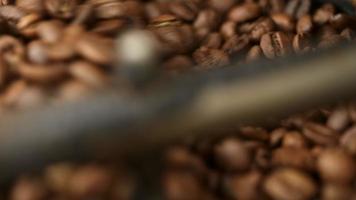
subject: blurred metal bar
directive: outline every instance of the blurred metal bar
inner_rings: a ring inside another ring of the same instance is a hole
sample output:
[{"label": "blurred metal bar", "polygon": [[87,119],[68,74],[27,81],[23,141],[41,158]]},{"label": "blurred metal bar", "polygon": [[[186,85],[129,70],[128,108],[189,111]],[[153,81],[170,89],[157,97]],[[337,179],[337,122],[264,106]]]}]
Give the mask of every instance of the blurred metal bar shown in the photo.
[{"label": "blurred metal bar", "polygon": [[282,117],[292,113],[326,103],[331,103],[346,99],[353,95],[356,88],[356,47],[350,46],[312,57],[308,56],[300,59],[289,59],[282,61],[256,63],[252,65],[247,65],[239,69],[230,68],[214,73],[200,74],[190,78],[178,80],[167,86],[146,96],[130,97],[119,96],[113,92],[105,93],[82,102],[43,108],[38,110],[10,115],[0,120],[0,170],[3,174],[3,179],[30,169],[37,169],[47,163],[65,159],[83,159],[108,152],[112,154],[146,152],[178,139],[204,132],[194,131],[239,122],[248,122],[257,123],[265,120],[267,116]]}]

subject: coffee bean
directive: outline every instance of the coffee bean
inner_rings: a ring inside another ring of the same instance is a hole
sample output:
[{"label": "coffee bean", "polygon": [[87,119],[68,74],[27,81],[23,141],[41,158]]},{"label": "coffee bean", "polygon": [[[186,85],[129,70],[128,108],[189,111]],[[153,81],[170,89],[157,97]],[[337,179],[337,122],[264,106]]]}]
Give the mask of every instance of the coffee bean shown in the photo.
[{"label": "coffee bean", "polygon": [[229,13],[228,15],[229,19],[235,22],[239,23],[247,21],[258,17],[261,13],[261,9],[259,6],[259,5],[252,3],[246,3],[244,4],[238,5],[232,8]]},{"label": "coffee bean", "polygon": [[289,131],[283,135],[282,146],[285,147],[302,148],[307,147],[308,143],[306,139],[304,138],[302,134],[296,131]]},{"label": "coffee bean", "polygon": [[282,56],[286,55],[290,52],[291,46],[291,42],[289,38],[285,33],[281,32],[272,32],[270,33],[264,34],[261,39],[260,45],[262,50],[266,57],[271,59]]},{"label": "coffee bean", "polygon": [[174,15],[183,20],[189,21],[193,21],[195,18],[197,13],[196,13],[192,10],[183,2],[173,2],[169,5],[170,13],[171,11]]},{"label": "coffee bean", "polygon": [[256,45],[252,47],[251,47],[246,56],[246,61],[248,62],[257,60],[263,56],[263,52],[261,48],[259,47],[261,46]]},{"label": "coffee bean", "polygon": [[259,188],[259,186],[263,178],[261,173],[257,171],[252,171],[242,175],[235,175],[227,177],[225,181],[225,191],[226,195],[232,199],[257,199],[261,198],[262,194],[258,194]]},{"label": "coffee bean", "polygon": [[347,127],[350,122],[349,114],[346,108],[347,107],[339,107],[332,112],[328,119],[327,123],[326,123],[328,127],[336,131],[342,131]]},{"label": "coffee bean", "polygon": [[305,124],[303,129],[303,133],[305,136],[307,138],[316,144],[323,145],[335,145],[338,141],[339,136],[337,132],[325,126],[319,124],[313,123],[308,123],[306,124]]},{"label": "coffee bean", "polygon": [[275,13],[271,15],[271,18],[273,21],[277,26],[280,30],[289,31],[293,31],[295,27],[295,24],[293,20],[290,16],[285,13]]},{"label": "coffee bean", "polygon": [[310,52],[312,49],[311,42],[308,36],[309,35],[303,34],[296,34],[293,39],[293,41],[292,45],[295,53],[302,54]]},{"label": "coffee bean", "polygon": [[110,19],[108,20],[102,20],[102,21],[97,23],[93,29],[91,31],[94,33],[111,36],[116,35],[121,31],[125,29],[127,25],[127,23],[125,20],[119,19]]},{"label": "coffee bean", "polygon": [[347,185],[330,183],[326,183],[322,188],[322,192],[321,190],[322,195],[321,195],[323,200],[327,200],[344,199],[350,199],[354,198],[353,189]]},{"label": "coffee bean", "polygon": [[196,29],[198,33],[197,33],[199,38],[204,38],[209,32],[214,30],[217,29],[220,21],[220,15],[215,11],[211,9],[205,9],[207,10],[202,10],[198,15],[196,19],[193,24],[194,28]]},{"label": "coffee bean", "polygon": [[36,27],[38,36],[45,42],[50,43],[54,43],[59,41],[62,36],[64,27],[64,25],[61,21],[57,20],[52,20],[50,21],[45,21],[38,24],[37,25]]},{"label": "coffee bean", "polygon": [[309,13],[310,9],[311,11],[312,1],[310,0],[290,0],[287,4],[285,8],[285,12],[292,17],[296,19],[298,19],[303,16]]},{"label": "coffee bean", "polygon": [[202,46],[204,46],[208,48],[219,49],[222,45],[223,39],[219,33],[211,33],[202,44]]},{"label": "coffee bean", "polygon": [[86,34],[81,37],[77,42],[75,47],[78,53],[79,54],[85,58],[94,62],[101,64],[106,64],[110,63],[113,59],[113,42],[112,40],[107,38],[101,37],[99,35],[91,34]]},{"label": "coffee bean", "polygon": [[340,139],[340,143],[342,146],[344,148],[350,153],[354,155],[356,155],[356,127],[354,126],[350,128],[349,128],[343,135]]},{"label": "coffee bean", "polygon": [[297,23],[296,28],[298,34],[306,34],[311,32],[313,28],[313,24],[312,19],[310,15],[305,15],[301,17],[300,17]]},{"label": "coffee bean", "polygon": [[226,39],[227,39],[231,37],[236,34],[236,28],[237,24],[235,22],[231,21],[226,21],[228,22],[223,23],[220,29],[220,32],[222,36]]},{"label": "coffee bean", "polygon": [[244,146],[242,142],[236,139],[232,138],[230,139],[226,139],[219,144],[216,145],[214,149],[214,156],[217,163],[220,167],[226,171],[239,171],[248,169],[251,163],[251,156],[249,150]]},{"label": "coffee bean", "polygon": [[333,16],[329,19],[329,23],[336,29],[338,30],[342,30],[346,28],[352,28],[352,29],[356,28],[355,21],[356,23],[356,19],[354,17],[346,15],[347,14],[340,13]]},{"label": "coffee bean", "polygon": [[[44,6],[42,0],[16,0],[16,4],[15,5],[29,12],[33,12],[42,13],[44,10]],[[5,5],[7,4],[2,4]]]},{"label": "coffee bean", "polygon": [[312,170],[314,167],[314,159],[311,154],[308,150],[304,148],[294,147],[285,147],[277,149],[273,152],[272,159],[272,163],[273,165],[279,167],[277,166],[291,167],[303,169],[308,170]]},{"label": "coffee bean", "polygon": [[355,176],[355,166],[353,158],[348,154],[344,152],[340,149],[327,149],[320,155],[317,161],[317,166],[320,174],[323,179],[329,182],[342,183],[350,183],[353,179]]},{"label": "coffee bean", "polygon": [[273,22],[270,18],[261,18],[254,24],[251,30],[251,39],[253,39],[255,41],[260,41],[261,37],[265,34],[270,32],[274,30],[275,26]]},{"label": "coffee bean", "polygon": [[333,16],[335,12],[335,7],[331,4],[324,4],[323,6],[316,11],[313,17],[313,20],[315,24],[321,25],[327,23]]},{"label": "coffee bean", "polygon": [[45,7],[49,14],[50,14],[54,17],[62,18],[66,19],[71,18],[75,15],[75,11],[77,4],[77,0],[44,0],[44,3]]},{"label": "coffee bean", "polygon": [[229,62],[229,56],[224,51],[216,49],[210,49],[205,47],[201,47],[201,48],[197,50],[193,53],[193,57],[195,61],[198,65],[195,69],[202,70],[207,70],[215,68],[221,67],[228,64]]},{"label": "coffee bean", "polygon": [[74,78],[78,79],[83,82],[84,82],[93,87],[101,87],[105,86],[108,82],[108,78],[105,73],[96,66],[88,62],[84,61],[77,61],[75,62],[70,64],[69,68],[69,72]]},{"label": "coffee bean", "polygon": [[285,168],[287,169],[281,169],[274,172],[269,176],[267,178],[264,183],[264,188],[267,193],[273,198],[277,200],[285,200],[306,199],[310,199],[316,194],[317,190],[315,182],[308,175],[303,172],[293,169]]},{"label": "coffee bean", "polygon": [[222,48],[223,52],[224,50],[228,55],[232,56],[236,55],[245,51],[249,48],[250,42],[250,40],[248,36],[246,35],[239,36],[235,35],[236,36],[232,36],[229,40],[228,39],[225,43]]},{"label": "coffee bean", "polygon": [[222,12],[226,12],[235,4],[235,0],[208,0],[208,5],[212,8],[218,11],[224,13]]}]

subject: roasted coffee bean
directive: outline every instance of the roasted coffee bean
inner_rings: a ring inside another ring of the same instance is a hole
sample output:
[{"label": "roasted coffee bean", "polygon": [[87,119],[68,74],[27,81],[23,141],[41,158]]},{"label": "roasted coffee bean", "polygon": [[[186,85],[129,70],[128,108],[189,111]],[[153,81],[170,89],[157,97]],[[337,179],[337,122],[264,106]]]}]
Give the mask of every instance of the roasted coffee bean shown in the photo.
[{"label": "roasted coffee bean", "polygon": [[197,34],[199,38],[203,38],[209,34],[209,32],[213,31],[218,28],[218,26],[220,22],[220,15],[215,11],[211,9],[205,9],[207,10],[202,10],[198,15],[196,19],[193,24],[193,25],[196,30],[196,34]]},{"label": "roasted coffee bean", "polygon": [[356,127],[354,126],[352,127],[346,131],[340,139],[340,143],[342,146],[344,148],[350,153],[354,155],[356,155]]},{"label": "roasted coffee bean", "polygon": [[281,169],[274,172],[265,180],[264,184],[264,188],[268,195],[277,200],[287,200],[306,199],[310,199],[315,195],[317,191],[317,187],[314,181],[308,175],[301,171],[285,168],[287,169]]},{"label": "roasted coffee bean", "polygon": [[289,38],[285,33],[281,32],[272,32],[266,34],[262,36],[260,44],[262,50],[267,58],[273,59],[274,58],[286,55],[290,53],[291,47],[291,42]]},{"label": "roasted coffee bean", "polygon": [[236,29],[237,25],[236,22],[230,21],[226,21],[228,22],[223,23],[220,29],[220,32],[222,36],[226,39],[228,39],[234,35],[236,34]]},{"label": "roasted coffee bean", "polygon": [[331,4],[326,4],[324,5],[316,11],[313,17],[313,20],[315,24],[321,25],[327,23],[333,16],[335,12],[335,7]]},{"label": "roasted coffee bean", "polygon": [[44,11],[44,7],[43,2],[42,0],[16,0],[16,4],[15,5],[29,12],[33,12],[42,13]]},{"label": "roasted coffee bean", "polygon": [[96,24],[94,28],[90,30],[92,31],[92,32],[104,35],[112,36],[117,34],[125,28],[126,28],[127,24],[128,23],[124,20],[120,19],[111,19],[107,20],[104,20]]},{"label": "roasted coffee bean", "polygon": [[20,63],[16,69],[16,72],[24,78],[24,79],[37,82],[42,83],[52,82],[60,80],[68,73],[64,64],[54,64],[50,66],[46,65],[38,65],[27,63]]},{"label": "roasted coffee bean", "polygon": [[17,181],[12,191],[11,192],[10,199],[13,200],[20,200],[27,199],[31,200],[40,199],[46,199],[48,194],[48,192],[45,187],[43,183],[39,180],[26,177],[23,177]]},{"label": "roasted coffee bean", "polygon": [[344,199],[344,200],[356,198],[352,188],[349,186],[341,184],[327,183],[322,187],[321,195],[323,200],[329,200]]},{"label": "roasted coffee bean", "polygon": [[332,112],[328,119],[327,123],[326,123],[328,127],[336,131],[341,131],[345,130],[350,122],[351,118],[350,120],[349,114],[346,107],[339,107]]},{"label": "roasted coffee bean", "polygon": [[220,143],[215,146],[214,152],[214,156],[217,163],[220,167],[226,171],[237,171],[244,170],[248,169],[250,165],[252,160],[251,157],[249,150],[244,146],[242,142],[236,139],[232,138],[230,139],[226,139]]},{"label": "roasted coffee bean", "polygon": [[8,35],[5,35],[0,37],[0,52],[4,58],[5,62],[7,62],[11,64],[13,64],[12,61],[17,61],[23,59],[23,58],[25,54],[25,48],[23,44],[17,39],[13,37]]},{"label": "roasted coffee bean", "polygon": [[51,43],[59,42],[59,41],[62,36],[64,28],[64,24],[61,21],[57,20],[52,20],[50,21],[45,21],[37,24],[36,28],[37,30],[37,34],[44,42]]},{"label": "roasted coffee bean", "polygon": [[105,38],[95,34],[86,34],[81,37],[77,42],[75,47],[78,53],[79,54],[85,58],[86,58],[91,61],[101,64],[106,64],[110,63],[113,59],[113,45],[114,45],[112,40],[108,38]]},{"label": "roasted coffee bean", "polygon": [[271,16],[271,18],[273,21],[277,26],[280,30],[289,31],[293,31],[295,28],[295,24],[293,20],[290,16],[285,13],[273,13]]},{"label": "roasted coffee bean", "polygon": [[206,47],[201,47],[201,48],[197,50],[193,53],[193,57],[195,61],[198,65],[195,69],[201,70],[205,69],[206,70],[224,66],[225,64],[226,66],[229,62],[229,58],[228,54],[221,50],[215,49],[210,49]]},{"label": "roasted coffee bean", "polygon": [[356,19],[354,17],[346,15],[347,14],[340,13],[333,16],[329,19],[329,23],[336,29],[341,30],[347,28],[356,28],[355,21],[356,23]]},{"label": "roasted coffee bean", "polygon": [[308,123],[304,125],[303,133],[305,136],[307,138],[313,142],[313,143],[321,145],[328,145],[326,146],[332,145],[330,146],[337,144],[339,136],[339,134],[335,131],[325,126],[319,124],[313,123]]},{"label": "roasted coffee bean", "polygon": [[77,4],[77,0],[44,0],[44,3],[45,7],[49,14],[50,14],[55,17],[62,18],[66,19],[71,18],[75,15],[75,10],[78,3]]},{"label": "roasted coffee bean", "polygon": [[251,47],[246,56],[246,61],[248,62],[257,60],[263,56],[263,52],[261,48],[259,47],[261,46],[256,45],[252,47]]},{"label": "roasted coffee bean", "polygon": [[212,8],[220,12],[225,12],[229,10],[235,3],[237,1],[233,0],[208,0],[208,5]]},{"label": "roasted coffee bean", "polygon": [[323,152],[322,152],[317,161],[317,165],[319,172],[321,176],[325,181],[337,183],[349,183],[354,179],[355,175],[355,164],[352,156],[351,156],[340,149],[328,149]]},{"label": "roasted coffee bean", "polygon": [[312,50],[311,42],[308,36],[309,35],[303,34],[296,34],[293,39],[293,41],[292,45],[295,53],[301,54],[306,53],[307,53]]},{"label": "roasted coffee bean", "polygon": [[282,144],[283,147],[302,148],[307,147],[308,143],[307,141],[302,134],[296,131],[289,131],[291,132],[287,132],[283,135]]},{"label": "roasted coffee bean", "polygon": [[270,18],[261,18],[254,24],[252,29],[251,30],[251,39],[253,39],[255,41],[259,41],[263,35],[270,32],[274,30],[275,26],[273,22]]},{"label": "roasted coffee bean", "polygon": [[229,19],[235,22],[239,23],[247,21],[258,17],[261,13],[261,9],[258,4],[252,3],[247,3],[239,5],[238,5],[232,8],[229,13],[228,15]]},{"label": "roasted coffee bean", "polygon": [[287,4],[285,8],[285,12],[292,17],[296,19],[298,19],[303,16],[307,14],[311,9],[312,5],[312,1],[310,0],[290,0]]},{"label": "roasted coffee bean", "polygon": [[247,127],[241,127],[239,130],[239,135],[240,135],[245,138],[250,139],[262,141],[267,141],[269,139],[269,135],[267,131],[265,129],[257,127],[245,126]]},{"label": "roasted coffee bean", "polygon": [[69,65],[69,73],[75,78],[93,87],[101,87],[105,86],[108,82],[108,78],[104,72],[97,66],[85,61],[77,61]]},{"label": "roasted coffee bean", "polygon": [[48,48],[48,45],[42,41],[40,40],[36,40],[31,42],[30,42],[27,47],[27,57],[29,60],[30,61],[37,64],[43,64],[47,63],[50,59],[47,52]]},{"label": "roasted coffee bean", "polygon": [[202,44],[202,46],[209,47],[207,48],[219,49],[222,45],[223,39],[219,33],[211,33]]},{"label": "roasted coffee bean", "polygon": [[314,159],[312,155],[307,149],[303,148],[288,147],[284,147],[282,148],[277,149],[273,152],[272,159],[272,163],[273,165],[279,167],[277,166],[291,167],[309,170],[312,170],[314,167]]},{"label": "roasted coffee bean", "polygon": [[235,175],[227,177],[224,184],[225,186],[225,190],[226,196],[230,197],[232,199],[257,199],[261,198],[262,194],[258,194],[259,188],[259,186],[263,178],[261,173],[257,171],[252,171],[242,175]]},{"label": "roasted coffee bean", "polygon": [[0,16],[1,18],[6,20],[7,23],[12,24],[12,25],[17,23],[20,19],[26,15],[26,12],[22,9],[18,7],[11,5],[7,5],[5,6],[1,6],[0,9]]},{"label": "roasted coffee bean", "polygon": [[42,17],[35,13],[31,13],[33,14],[29,14],[21,18],[16,25],[17,30],[24,36],[28,37],[32,37],[36,36],[37,32],[37,23],[41,18]]},{"label": "roasted coffee bean", "polygon": [[296,30],[298,34],[307,34],[311,32],[313,28],[313,24],[312,19],[310,15],[305,15],[301,17],[300,17],[298,21],[297,20]]},{"label": "roasted coffee bean", "polygon": [[228,55],[233,56],[239,54],[237,53],[242,53],[248,49],[250,45],[250,40],[248,36],[246,35],[239,36],[235,35],[236,36],[233,36],[225,42],[224,46],[223,44],[222,50],[225,51]]},{"label": "roasted coffee bean", "polygon": [[195,18],[197,13],[194,12],[194,10],[192,10],[182,1],[176,1],[178,2],[173,2],[169,4],[169,9],[171,13],[172,13],[179,18],[183,20],[189,21],[193,21]]}]

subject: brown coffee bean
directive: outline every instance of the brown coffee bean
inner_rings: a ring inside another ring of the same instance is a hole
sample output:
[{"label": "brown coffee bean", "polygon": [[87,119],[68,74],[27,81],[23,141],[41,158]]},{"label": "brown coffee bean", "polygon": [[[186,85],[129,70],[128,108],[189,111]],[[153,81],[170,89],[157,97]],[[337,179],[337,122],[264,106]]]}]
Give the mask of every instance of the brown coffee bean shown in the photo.
[{"label": "brown coffee bean", "polygon": [[173,169],[182,170],[188,170],[195,173],[197,175],[205,175],[205,172],[209,171],[208,170],[208,169],[205,165],[204,161],[199,157],[191,152],[190,150],[185,147],[181,146],[176,146],[171,148],[166,152],[165,159],[168,166]]},{"label": "brown coffee bean", "polygon": [[43,2],[42,0],[16,0],[16,4],[15,5],[29,12],[43,13],[42,12],[44,11],[44,7]]},{"label": "brown coffee bean", "polygon": [[105,38],[95,34],[85,34],[78,40],[75,46],[77,53],[91,61],[101,64],[106,64],[110,63],[113,59],[113,45],[114,45],[112,40],[108,38]]},{"label": "brown coffee bean", "polygon": [[226,171],[239,171],[248,169],[250,165],[252,160],[251,157],[249,150],[244,146],[242,142],[237,139],[231,138],[224,140],[220,143],[215,146],[214,151],[214,157],[216,161],[216,162],[220,167]]},{"label": "brown coffee bean", "polygon": [[75,171],[75,166],[69,163],[57,163],[59,164],[55,164],[51,165],[45,169],[44,178],[46,182],[46,183],[51,190],[58,193],[66,193],[68,188],[68,184],[71,177],[72,176],[74,175]]},{"label": "brown coffee bean", "polygon": [[[220,22],[220,15],[215,11],[211,9],[206,9],[201,11],[200,11],[196,19],[193,24],[194,28],[197,30],[206,30],[207,32],[206,34],[213,30],[217,29]],[[203,38],[207,35],[203,35],[198,38]]]},{"label": "brown coffee bean", "polygon": [[69,71],[70,75],[77,79],[78,79],[87,84],[93,87],[97,87],[99,88],[107,85],[108,82],[108,78],[106,74],[96,66],[93,64],[86,61],[77,61],[75,62],[70,64],[69,69]]},{"label": "brown coffee bean", "polygon": [[354,155],[356,155],[356,126],[354,126],[352,127],[346,131],[340,139],[340,143],[344,149],[345,149],[350,153]]},{"label": "brown coffee bean", "polygon": [[172,171],[168,171],[163,174],[162,182],[164,194],[164,199],[172,200],[177,199],[205,199],[206,192],[201,182],[194,174],[184,171],[183,172],[179,171],[175,171],[171,170]]},{"label": "brown coffee bean", "polygon": [[234,175],[226,177],[225,184],[225,191],[226,195],[232,199],[257,199],[261,198],[261,195],[259,191],[259,186],[263,178],[261,173],[257,171],[252,171],[245,174],[239,175]]},{"label": "brown coffee bean", "polygon": [[205,41],[202,42],[202,46],[204,46],[208,48],[219,49],[222,45],[223,40],[222,36],[218,33],[214,32],[214,33],[209,34],[205,40]]},{"label": "brown coffee bean", "polygon": [[224,13],[222,12],[226,12],[235,4],[235,0],[208,0],[208,5],[212,8],[218,11]]},{"label": "brown coffee bean", "polygon": [[346,185],[340,184],[326,183],[322,188],[321,195],[323,200],[335,200],[337,199],[342,200],[353,199],[354,197],[352,188]]},{"label": "brown coffee bean", "polygon": [[258,4],[252,3],[243,3],[245,4],[238,5],[232,8],[228,14],[229,21],[230,20],[231,20],[238,23],[244,22],[258,17],[261,13],[261,9]]},{"label": "brown coffee bean", "polygon": [[103,20],[97,23],[93,29],[91,31],[94,33],[106,35],[111,36],[116,35],[122,30],[127,27],[127,23],[125,20],[119,19],[111,19],[107,20]]},{"label": "brown coffee bean", "polygon": [[87,4],[82,4],[77,6],[75,13],[75,15],[71,23],[72,24],[86,24],[93,23],[95,16],[94,10],[94,6],[92,4],[86,3]]},{"label": "brown coffee bean", "polygon": [[247,50],[250,46],[250,40],[248,36],[246,35],[239,36],[235,35],[236,36],[233,36],[225,42],[222,48],[222,50],[226,52],[228,55],[233,56],[239,54],[237,53],[242,53]]},{"label": "brown coffee bean", "polygon": [[167,11],[169,7],[169,3],[165,2],[150,2],[146,3],[144,8],[145,14],[150,21],[153,19],[165,14],[168,14]]},{"label": "brown coffee bean", "polygon": [[308,122],[310,123],[305,124],[303,129],[303,133],[305,137],[312,141],[313,143],[321,145],[325,145],[330,146],[328,145],[333,145],[337,144],[339,136],[337,132],[325,126],[319,124]]},{"label": "brown coffee bean", "polygon": [[44,3],[45,7],[49,14],[50,14],[54,17],[62,18],[66,19],[71,18],[75,15],[75,10],[78,3],[77,0],[44,0]]},{"label": "brown coffee bean", "polygon": [[295,24],[293,20],[288,14],[284,13],[273,13],[271,16],[271,18],[273,21],[277,26],[280,30],[287,31],[293,31],[295,28]]},{"label": "brown coffee bean", "polygon": [[21,42],[19,40],[12,36],[6,35],[4,35],[0,37],[0,52],[4,58],[4,61],[10,63],[8,64],[13,64],[12,61],[16,62],[19,60],[23,59],[23,58],[25,54],[25,48]]},{"label": "brown coffee bean", "polygon": [[335,12],[335,7],[331,4],[324,4],[323,6],[316,10],[315,14],[313,15],[313,19],[314,23],[319,24],[317,25],[322,25],[328,22],[333,16]]},{"label": "brown coffee bean", "polygon": [[57,20],[51,20],[49,21],[45,21],[38,23],[36,27],[38,36],[39,36],[42,41],[49,43],[54,43],[59,41],[62,36],[64,28],[64,24],[61,21]]},{"label": "brown coffee bean", "polygon": [[[286,2],[283,0],[268,0],[269,8],[271,13],[279,13],[284,11]],[[259,5],[262,7],[265,7],[263,6]]]},{"label": "brown coffee bean", "polygon": [[297,22],[296,29],[298,34],[306,34],[311,32],[313,28],[313,24],[312,19],[310,15],[305,15],[301,17],[300,17],[298,21]]},{"label": "brown coffee bean", "polygon": [[236,34],[236,29],[237,25],[236,22],[230,21],[226,21],[228,22],[224,22],[221,27],[220,30],[221,35],[226,39],[230,38],[231,37]]},{"label": "brown coffee bean", "polygon": [[41,18],[42,17],[35,13],[31,13],[21,18],[16,25],[17,30],[23,35],[26,37],[32,37],[36,36],[37,32],[36,26],[37,28],[37,22],[39,22]]},{"label": "brown coffee bean", "polygon": [[284,147],[301,148],[307,147],[308,142],[307,141],[302,134],[296,131],[291,131],[289,132],[288,132],[283,136],[282,145]]},{"label": "brown coffee bean", "polygon": [[262,141],[267,141],[269,139],[269,135],[267,131],[265,129],[258,127],[244,126],[246,127],[243,127],[239,128],[239,135],[240,135],[245,138],[250,139]]},{"label": "brown coffee bean", "polygon": [[292,45],[295,53],[300,54],[302,54],[310,52],[312,49],[310,40],[308,36],[309,35],[303,34],[296,34],[293,39],[293,41]]},{"label": "brown coffee bean", "polygon": [[185,1],[179,1],[175,2],[171,2],[169,5],[169,8],[170,12],[174,14],[177,17],[183,20],[189,21],[193,21],[196,17],[197,13],[195,13],[193,9],[192,11],[189,6],[188,8],[188,5],[183,2]]},{"label": "brown coffee bean", "polygon": [[274,172],[269,176],[267,178],[264,183],[264,188],[268,195],[277,200],[286,200],[307,199],[311,199],[315,195],[317,191],[317,187],[313,180],[306,174],[300,171],[294,169],[290,169],[281,169]]},{"label": "brown coffee bean", "polygon": [[346,129],[351,120],[349,116],[349,115],[348,111],[346,107],[339,107],[334,110],[329,117],[326,124],[328,127],[336,131],[342,131]]},{"label": "brown coffee bean", "polygon": [[68,182],[68,187],[69,193],[72,197],[82,199],[95,197],[99,198],[104,196],[108,191],[113,182],[113,174],[109,171],[103,167],[96,165],[88,165],[80,168],[75,171]]},{"label": "brown coffee bean", "polygon": [[350,183],[353,179],[355,176],[355,164],[353,159],[352,156],[351,156],[340,149],[328,149],[323,152],[319,157],[317,161],[317,165],[319,172],[321,176],[325,181],[339,183]]},{"label": "brown coffee bean", "polygon": [[296,19],[298,19],[303,16],[307,14],[308,14],[311,9],[312,5],[312,1],[310,0],[290,0],[287,4],[285,8],[285,12],[292,17]]},{"label": "brown coffee bean", "polygon": [[30,200],[43,200],[47,198],[48,191],[46,189],[43,183],[39,180],[26,177],[22,177],[16,182],[14,187],[11,192],[9,200],[25,200],[23,199]]},{"label": "brown coffee bean", "polygon": [[1,6],[0,9],[0,16],[1,18],[6,20],[6,22],[11,24],[15,24],[23,17],[27,14],[24,10],[18,7],[11,5],[7,5],[5,6]]},{"label": "brown coffee bean", "polygon": [[255,41],[260,41],[261,37],[265,34],[270,32],[274,30],[275,26],[273,22],[270,18],[261,18],[256,22],[251,30],[251,39]]},{"label": "brown coffee bean", "polygon": [[270,133],[269,144],[269,145],[273,147],[280,146],[282,142],[282,140],[284,136],[284,135],[289,131],[284,128],[278,128],[274,130]]},{"label": "brown coffee bean", "polygon": [[190,69],[194,66],[194,62],[193,61],[190,57],[183,55],[178,55],[169,59],[164,63],[163,64],[163,68],[168,71],[174,73],[181,73],[186,71]]},{"label": "brown coffee bean", "polygon": [[210,49],[205,47],[201,47],[193,53],[193,58],[198,65],[196,68],[198,70],[207,70],[215,68],[221,67],[228,64],[229,62],[229,56],[224,51],[216,49]]},{"label": "brown coffee bean", "polygon": [[262,50],[266,57],[272,59],[278,57],[287,55],[290,52],[291,48],[291,42],[289,38],[285,33],[281,32],[272,32],[270,33],[264,34],[261,39],[260,45]]},{"label": "brown coffee bean", "polygon": [[41,83],[45,83],[57,81],[63,79],[67,73],[67,71],[65,65],[60,63],[56,64],[48,65],[38,65],[27,63],[21,63],[17,66],[16,71],[19,75],[25,79]]},{"label": "brown coffee bean", "polygon": [[[99,18],[100,19],[107,19],[123,17],[128,16],[133,17],[139,15],[144,10],[140,10],[143,9],[138,5],[136,1],[113,1],[103,2],[97,1],[93,3],[95,11],[95,16]],[[130,6],[133,6],[137,8],[133,8]]]},{"label": "brown coffee bean", "polygon": [[252,47],[251,47],[246,56],[246,61],[249,62],[257,60],[263,56],[263,52],[261,48],[259,47],[261,46],[255,45]]},{"label": "brown coffee bean", "polygon": [[288,147],[284,147],[275,150],[272,155],[272,164],[277,167],[280,166],[291,167],[303,169],[308,170],[312,170],[314,167],[314,159],[312,155],[309,151],[308,149],[302,148]]}]

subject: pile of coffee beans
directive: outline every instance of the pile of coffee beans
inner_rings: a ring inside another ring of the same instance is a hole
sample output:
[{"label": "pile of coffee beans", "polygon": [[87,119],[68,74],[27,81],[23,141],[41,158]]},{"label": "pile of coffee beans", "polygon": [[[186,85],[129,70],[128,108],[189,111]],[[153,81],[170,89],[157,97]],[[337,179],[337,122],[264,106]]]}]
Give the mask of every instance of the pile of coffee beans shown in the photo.
[{"label": "pile of coffee beans", "polygon": [[293,53],[301,54],[313,52],[318,48],[327,48],[340,42],[354,40],[354,32],[356,27],[355,18],[344,13],[333,5],[328,3],[315,5],[312,0],[173,0],[169,1],[157,0],[144,1],[138,0],[2,0],[0,6],[0,110],[19,109],[61,101],[77,99],[97,90],[110,86],[123,65],[124,56],[115,47],[122,34],[130,30],[141,30],[153,36],[156,45],[159,62],[156,67],[162,72],[173,74],[218,68],[237,60],[242,64],[260,58],[271,59]]},{"label": "pile of coffee beans", "polygon": [[[217,138],[203,138],[183,141],[165,150],[164,159],[164,166],[161,172],[161,178],[157,177],[157,184],[161,184],[162,192],[166,200],[194,200],[198,199],[217,200],[225,199],[246,200],[307,200],[311,199],[330,200],[356,200],[356,104],[349,103],[334,107],[315,110],[283,120],[277,125],[266,128],[247,126],[224,132]],[[137,188],[137,181],[140,177],[131,176],[127,169],[113,165],[86,164],[78,165],[67,163],[59,163],[48,167],[35,176],[23,176],[18,178],[7,195],[6,199],[19,200],[71,199],[75,200],[94,199],[102,199],[115,200],[132,199]]]}]

